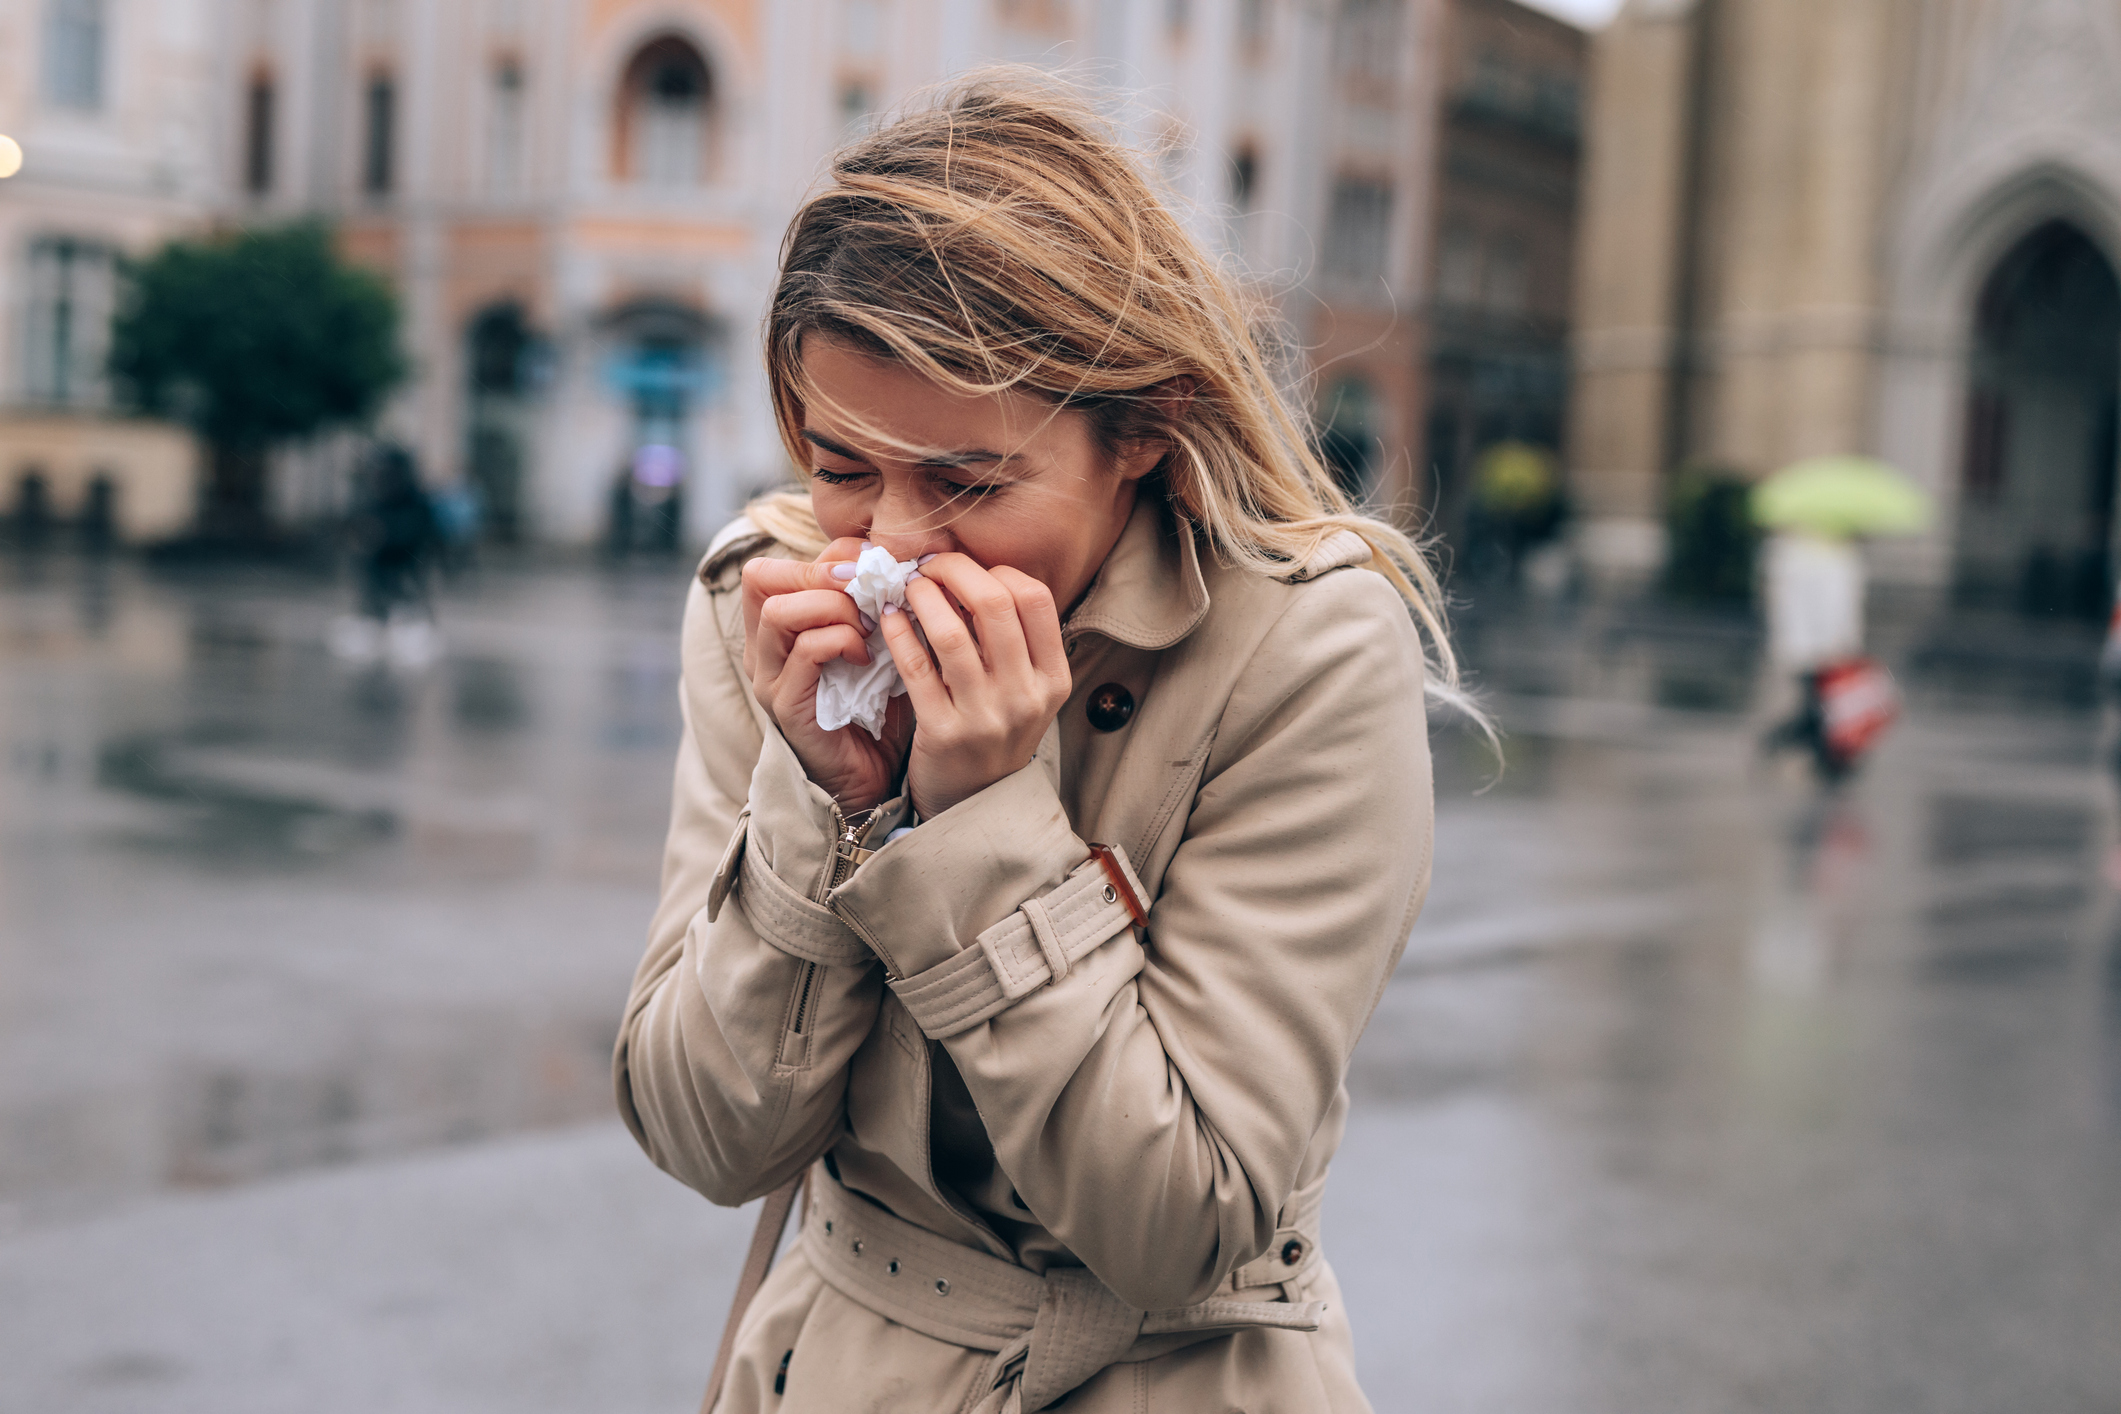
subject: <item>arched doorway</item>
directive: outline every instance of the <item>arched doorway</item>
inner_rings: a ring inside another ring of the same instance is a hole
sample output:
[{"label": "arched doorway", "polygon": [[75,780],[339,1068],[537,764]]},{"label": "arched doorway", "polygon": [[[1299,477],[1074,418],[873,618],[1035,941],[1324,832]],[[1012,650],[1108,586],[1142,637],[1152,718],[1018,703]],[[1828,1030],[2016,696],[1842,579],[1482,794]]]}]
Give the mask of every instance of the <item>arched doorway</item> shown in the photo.
[{"label": "arched doorway", "polygon": [[2121,404],[2121,285],[2105,255],[2078,228],[2058,220],[2034,230],[2006,254],[1986,281],[1977,306],[1956,551],[1958,597],[1964,604],[2045,614],[2101,616],[2109,603],[2113,567],[2111,549],[2117,463],[2117,404]]},{"label": "arched doorway", "polygon": [[470,322],[466,331],[468,376],[466,470],[477,495],[485,534],[502,543],[516,543],[524,532],[530,404],[540,345],[520,304],[505,302],[484,308]]},{"label": "arched doorway", "polygon": [[638,549],[676,550],[681,542],[687,500],[706,494],[706,470],[701,464],[700,415],[719,389],[727,334],[720,322],[676,301],[644,298],[613,312],[605,322],[611,352],[605,367],[605,382],[627,407],[628,432],[622,458],[610,484],[607,541],[614,554]]}]

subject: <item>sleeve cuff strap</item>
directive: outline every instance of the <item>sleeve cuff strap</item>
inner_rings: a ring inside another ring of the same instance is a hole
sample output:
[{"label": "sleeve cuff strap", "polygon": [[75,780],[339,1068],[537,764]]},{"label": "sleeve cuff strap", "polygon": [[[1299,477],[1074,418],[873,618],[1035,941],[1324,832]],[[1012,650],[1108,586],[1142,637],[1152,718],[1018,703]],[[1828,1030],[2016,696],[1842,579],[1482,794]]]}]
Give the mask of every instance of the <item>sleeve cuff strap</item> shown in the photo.
[{"label": "sleeve cuff strap", "polygon": [[803,896],[764,864],[758,851],[743,849],[737,897],[756,934],[765,942],[797,958],[828,967],[865,967],[876,963],[875,953],[841,920],[829,910]]},{"label": "sleeve cuff strap", "polygon": [[[901,1001],[929,1039],[947,1039],[987,1020],[1038,987],[1065,977],[1072,964],[1134,923],[1125,897],[1114,887],[1099,860],[1093,856],[1043,897],[1027,901],[1015,912],[978,935],[977,946],[909,978],[890,983]],[[1123,850],[1111,850],[1137,897],[1144,893]]]}]

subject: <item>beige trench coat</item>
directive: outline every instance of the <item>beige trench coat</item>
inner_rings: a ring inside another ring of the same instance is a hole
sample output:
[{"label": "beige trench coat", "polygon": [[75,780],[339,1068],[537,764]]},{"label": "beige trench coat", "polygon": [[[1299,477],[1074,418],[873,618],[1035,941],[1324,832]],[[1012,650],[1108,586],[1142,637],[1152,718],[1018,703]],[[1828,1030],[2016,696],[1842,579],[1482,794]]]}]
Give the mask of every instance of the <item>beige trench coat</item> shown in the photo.
[{"label": "beige trench coat", "polygon": [[[1418,639],[1406,608],[1352,533],[1334,537],[1308,565],[1274,581],[1204,559],[1148,491],[1089,593],[1063,626],[1075,688],[1031,765],[887,844],[907,807],[890,801],[844,846],[838,809],[807,777],[741,673],[740,563],[776,547],[736,527],[710,553],[691,592],[683,636],[683,732],[660,903],[620,1032],[614,1072],[623,1117],[656,1164],[721,1205],[768,1193],[812,1164],[813,1192],[827,1191],[747,1315],[720,1408],[726,1414],[1035,1408],[1065,1394],[1070,1412],[1367,1411],[1355,1379],[1350,1328],[1316,1230],[1319,1194],[1345,1126],[1348,1059],[1401,952],[1428,882],[1433,812]],[[1118,847],[1149,914],[1143,930],[1089,854],[1092,841]],[[1093,727],[1085,703],[1114,684],[1136,705],[1115,731]]]}]

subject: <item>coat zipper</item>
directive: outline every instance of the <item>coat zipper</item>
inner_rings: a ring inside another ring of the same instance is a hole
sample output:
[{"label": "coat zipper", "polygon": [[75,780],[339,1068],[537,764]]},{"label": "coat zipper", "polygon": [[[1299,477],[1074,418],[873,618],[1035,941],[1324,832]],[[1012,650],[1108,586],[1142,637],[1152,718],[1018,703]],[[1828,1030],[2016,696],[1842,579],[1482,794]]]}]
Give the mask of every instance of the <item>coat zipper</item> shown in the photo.
[{"label": "coat zipper", "polygon": [[[835,802],[832,808],[836,828],[833,863],[824,889],[817,902],[845,881],[862,860],[861,838],[874,814],[873,810],[863,812],[851,818],[845,816]],[[818,964],[806,962],[801,976],[792,1030],[802,1035]]]},{"label": "coat zipper", "polygon": [[815,963],[805,962],[799,985],[799,992],[792,1027],[793,1034],[804,1035],[804,1027],[809,999],[817,967]]},{"label": "coat zipper", "polygon": [[851,818],[844,815],[835,803],[832,812],[837,826],[833,865],[825,889],[826,894],[844,882],[858,866],[868,858],[871,852],[862,848],[861,842],[876,813],[874,807]]}]

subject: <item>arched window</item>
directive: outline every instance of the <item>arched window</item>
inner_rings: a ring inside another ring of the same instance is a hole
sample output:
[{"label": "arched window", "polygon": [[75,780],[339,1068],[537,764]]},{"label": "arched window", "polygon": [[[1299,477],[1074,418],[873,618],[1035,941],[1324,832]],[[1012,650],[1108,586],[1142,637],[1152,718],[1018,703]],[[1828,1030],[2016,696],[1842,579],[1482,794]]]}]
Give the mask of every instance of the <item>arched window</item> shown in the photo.
[{"label": "arched window", "polygon": [[617,167],[621,178],[658,187],[697,186],[709,177],[713,163],[713,125],[715,96],[710,69],[697,47],[677,36],[663,36],[643,46],[625,68],[619,91]]}]

